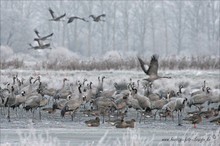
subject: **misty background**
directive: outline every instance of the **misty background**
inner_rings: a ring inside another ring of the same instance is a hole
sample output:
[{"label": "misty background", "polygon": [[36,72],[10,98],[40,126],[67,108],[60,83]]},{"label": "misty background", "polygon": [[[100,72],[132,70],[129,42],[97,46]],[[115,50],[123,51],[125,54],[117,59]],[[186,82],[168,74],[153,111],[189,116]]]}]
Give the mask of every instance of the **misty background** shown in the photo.
[{"label": "misty background", "polygon": [[[199,1],[195,0],[179,1],[149,1],[145,0],[127,1],[107,1],[103,0],[97,1],[53,1],[39,0],[41,1],[9,0],[7,1],[3,0],[1,4],[1,58],[7,59],[8,57],[28,59],[39,58],[53,58],[58,55],[61,59],[73,58],[71,59],[86,58],[97,58],[104,57],[113,58],[118,56],[122,57],[127,56],[150,56],[155,53],[161,56],[215,56],[219,57],[220,43],[220,1],[206,0]],[[54,33],[50,41],[52,48],[51,50],[42,50],[38,51],[29,49],[29,43],[36,45],[33,40],[36,36],[34,29],[38,30],[42,36],[52,33]],[[48,10],[49,6],[55,13],[55,15],[61,15],[66,13],[65,21],[57,22],[49,21],[51,16]],[[88,16],[92,14],[97,15],[106,14],[106,17],[101,17],[106,22],[95,22]],[[75,16],[83,17],[89,21],[88,23],[80,20],[75,20],[71,23],[67,24],[68,17]]]}]

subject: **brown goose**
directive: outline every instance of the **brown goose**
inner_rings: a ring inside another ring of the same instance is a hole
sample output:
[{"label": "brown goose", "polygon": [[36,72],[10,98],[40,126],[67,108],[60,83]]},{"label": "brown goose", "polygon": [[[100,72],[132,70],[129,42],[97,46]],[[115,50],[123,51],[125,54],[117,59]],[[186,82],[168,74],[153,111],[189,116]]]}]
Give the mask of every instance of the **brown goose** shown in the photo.
[{"label": "brown goose", "polygon": [[154,82],[152,81],[162,78],[170,78],[172,77],[160,76],[158,74],[158,58],[159,56],[155,54],[155,56],[154,54],[151,58],[151,61],[148,69],[145,68],[144,64],[145,64],[143,60],[142,59],[138,57],[138,59],[140,63],[142,69],[145,73],[145,74],[149,76],[149,78],[143,80],[146,80],[150,82]]},{"label": "brown goose", "polygon": [[135,120],[133,119],[129,121],[124,121],[123,117],[120,122],[117,123],[115,127],[118,128],[134,128],[135,126]]},{"label": "brown goose", "polygon": [[102,14],[98,16],[91,15],[88,17],[92,17],[93,21],[97,22],[101,21],[105,21],[106,20],[101,20],[101,17],[105,17],[106,15],[107,14]]},{"label": "brown goose", "polygon": [[215,124],[220,125],[220,116],[216,117],[210,120],[211,123],[217,123]]},{"label": "brown goose", "polygon": [[58,16],[57,17],[54,15],[54,11],[50,8],[48,9],[52,17],[53,18],[48,20],[51,21],[61,21],[61,17],[62,18],[66,16],[66,13],[62,14],[64,15]]},{"label": "brown goose", "polygon": [[200,123],[202,120],[201,115],[199,114],[194,114],[194,115],[184,118],[183,120],[191,122],[193,125],[194,123],[194,128],[196,128],[196,124]]},{"label": "brown goose", "polygon": [[126,121],[127,127],[132,128],[136,127],[135,126],[135,121],[136,123],[135,119],[131,119],[130,121]]},{"label": "brown goose", "polygon": [[85,121],[85,124],[89,127],[98,127],[100,124],[100,119],[101,118],[97,117],[94,119],[90,119],[92,120]]},{"label": "brown goose", "polygon": [[77,19],[81,20],[85,22],[90,22],[84,18],[83,18],[76,16],[72,16],[71,18],[70,16],[67,23],[71,23],[72,22],[76,19]]},{"label": "brown goose", "polygon": [[121,119],[121,121],[117,123],[115,127],[118,128],[127,128],[127,125],[125,121],[123,120],[125,119]]}]

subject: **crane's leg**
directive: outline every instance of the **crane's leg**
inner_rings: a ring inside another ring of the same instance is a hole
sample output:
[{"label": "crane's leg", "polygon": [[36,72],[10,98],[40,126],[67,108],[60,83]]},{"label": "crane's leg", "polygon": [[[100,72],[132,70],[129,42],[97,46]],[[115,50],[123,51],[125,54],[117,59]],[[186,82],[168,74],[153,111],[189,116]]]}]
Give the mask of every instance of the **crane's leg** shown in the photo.
[{"label": "crane's leg", "polygon": [[8,114],[7,117],[9,123],[10,121],[10,107],[8,105]]},{"label": "crane's leg", "polygon": [[41,108],[39,106],[39,118],[41,121]]}]

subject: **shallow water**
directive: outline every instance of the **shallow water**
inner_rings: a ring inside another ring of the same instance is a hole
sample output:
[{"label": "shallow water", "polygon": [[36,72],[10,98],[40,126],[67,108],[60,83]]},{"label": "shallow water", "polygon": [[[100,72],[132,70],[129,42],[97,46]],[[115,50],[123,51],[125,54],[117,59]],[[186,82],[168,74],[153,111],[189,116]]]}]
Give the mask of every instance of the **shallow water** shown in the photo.
[{"label": "shallow water", "polygon": [[[63,120],[60,116],[60,111],[58,111],[53,115],[42,112],[42,120],[39,120],[38,115],[38,111],[35,112],[35,118],[32,123],[32,113],[18,110],[18,116],[12,109],[11,122],[8,122],[4,113],[6,109],[1,109],[0,118],[0,128],[1,136],[0,141],[1,145],[25,145],[29,142],[33,145],[42,145],[46,143],[46,145],[111,145],[116,144],[123,145],[132,145],[136,140],[131,141],[133,136],[137,138],[138,145],[146,144],[147,145],[163,144],[168,145],[173,144],[189,144],[187,141],[183,142],[184,138],[192,137],[196,140],[191,140],[191,144],[200,145],[201,141],[195,139],[198,134],[200,138],[203,137],[207,138],[209,134],[215,134],[216,138],[202,143],[204,146],[215,142],[220,139],[219,126],[211,123],[205,119],[199,124],[198,124],[196,129],[190,124],[183,122],[183,126],[177,126],[177,118],[173,122],[170,118],[167,121],[158,119],[154,120],[152,118],[146,119],[142,123],[136,122],[136,127],[130,130],[124,129],[117,129],[106,122],[98,127],[96,128],[88,128],[84,123],[85,120],[92,117],[83,117],[83,115],[79,113],[73,121],[70,120],[70,116],[66,116]],[[8,81],[12,80],[12,75],[18,73],[18,76],[27,79],[30,75],[34,76],[41,75],[42,82],[47,82],[49,87],[53,87],[60,88],[63,78],[66,77],[72,82],[86,78],[90,81],[97,83],[97,77],[103,75],[107,77],[104,83],[104,89],[113,88],[112,83],[125,80],[128,81],[131,77],[134,81],[145,78],[145,74],[141,71],[72,71],[46,71],[18,70],[1,70],[1,84]],[[178,83],[183,81],[189,82],[190,87],[201,86],[204,80],[206,80],[208,86],[212,88],[219,84],[220,75],[219,74],[219,70],[211,71],[188,70],[178,71],[172,71],[167,70],[163,71],[159,71],[159,74],[173,77],[170,79],[162,79],[154,82],[154,84],[160,88],[170,88],[178,90]],[[136,118],[136,112],[129,109],[129,115],[126,119]],[[185,110],[192,110],[188,108]]]}]

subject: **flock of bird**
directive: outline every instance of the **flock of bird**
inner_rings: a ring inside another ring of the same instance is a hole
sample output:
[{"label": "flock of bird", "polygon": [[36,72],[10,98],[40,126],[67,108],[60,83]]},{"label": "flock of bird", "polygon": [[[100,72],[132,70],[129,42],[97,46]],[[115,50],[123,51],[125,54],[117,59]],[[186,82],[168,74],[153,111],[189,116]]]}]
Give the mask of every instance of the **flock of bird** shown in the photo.
[{"label": "flock of bird", "polygon": [[[6,114],[5,109],[7,109],[7,117],[8,121],[11,121],[10,112],[11,109],[31,111],[34,119],[34,111],[39,108],[39,119],[41,119],[41,112],[43,111],[49,114],[53,114],[59,111],[62,118],[66,117],[70,114],[72,119],[81,113],[80,118],[83,115],[94,118],[85,121],[85,124],[90,127],[96,127],[100,125],[102,118],[102,123],[107,122],[113,125],[117,128],[134,128],[136,120],[137,121],[141,122],[143,118],[154,118],[156,121],[156,117],[165,118],[165,120],[170,117],[170,118],[174,119],[174,113],[177,112],[178,126],[183,124],[182,120],[188,121],[194,125],[194,127],[204,119],[206,119],[217,124],[220,124],[220,117],[219,113],[220,109],[220,94],[219,89],[212,89],[206,85],[206,81],[198,88],[187,88],[188,84],[180,84],[177,91],[173,90],[163,90],[157,91],[154,87],[154,81],[163,78],[172,78],[170,77],[163,77],[158,75],[158,55],[152,55],[148,69],[146,69],[144,61],[140,58],[138,58],[142,69],[148,76],[148,77],[142,87],[139,80],[134,82],[131,78],[128,82],[116,82],[108,89],[104,89],[104,81],[107,77],[98,77],[98,85],[86,79],[68,84],[69,80],[66,78],[63,79],[62,87],[60,89],[48,88],[48,83],[42,81],[41,77],[37,76],[35,79],[31,76],[26,82],[23,78],[19,78],[17,75],[13,77],[12,81],[1,87],[0,94],[1,101],[0,99],[1,112]],[[195,105],[194,111],[185,112],[185,108],[190,108]],[[138,114],[129,116],[132,110]],[[46,97],[51,97],[52,99],[48,98]],[[131,120],[125,120],[129,118]]]},{"label": "flock of bird", "polygon": [[[34,31],[36,33],[37,37],[38,38],[34,38],[34,41],[36,41],[38,45],[34,46],[33,45],[29,43],[30,49],[38,50],[39,49],[51,49],[50,44],[51,43],[47,43],[43,42],[45,41],[49,38],[53,36],[53,33],[50,34],[43,37],[40,36],[38,31],[37,30],[36,28]],[[49,10],[48,8],[50,14],[52,18],[50,19],[49,20],[49,21],[53,21],[57,22],[61,21],[65,21],[64,18],[66,15],[66,13],[63,14],[59,16],[56,16],[54,12],[50,7]],[[82,17],[74,16],[70,16],[72,17],[68,17],[67,24],[71,23],[75,20],[81,20],[85,22],[89,22],[89,21]],[[92,18],[94,22],[98,22],[102,21],[104,22],[106,21],[100,18],[107,16],[105,15],[107,14],[102,14],[97,16],[93,15],[89,15],[89,18]]]}]

